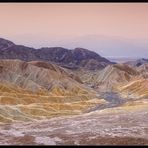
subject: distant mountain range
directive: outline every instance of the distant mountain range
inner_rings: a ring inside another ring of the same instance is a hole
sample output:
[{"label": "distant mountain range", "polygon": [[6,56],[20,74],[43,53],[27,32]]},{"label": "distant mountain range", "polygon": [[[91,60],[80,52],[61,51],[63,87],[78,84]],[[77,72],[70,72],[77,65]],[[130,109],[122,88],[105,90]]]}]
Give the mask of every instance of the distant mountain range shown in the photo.
[{"label": "distant mountain range", "polygon": [[[49,42],[45,41],[41,44],[37,42],[35,44],[35,39],[32,37],[29,38],[30,42],[29,44],[27,42],[28,42],[27,40],[25,44],[24,42],[23,44],[32,46],[33,45],[37,47],[42,47],[42,45],[47,45],[50,47],[51,45],[56,46],[56,45],[72,49],[76,47],[83,47],[87,49],[90,49],[100,54],[105,57],[122,57],[143,58],[147,58],[148,52],[148,48],[147,39],[140,40],[136,39],[124,38],[120,36],[107,36],[101,35],[89,34],[87,35],[78,36],[71,38],[63,38],[60,40],[52,40],[52,37],[51,39],[52,41],[48,43]],[[22,44],[21,40],[21,38],[20,41]]]},{"label": "distant mountain range", "polygon": [[72,50],[60,47],[49,47],[37,49],[28,47],[21,45],[17,45],[10,41],[0,38],[0,59],[19,59],[25,61],[35,61],[33,60],[48,61],[53,62],[60,65],[60,66],[72,69],[76,69],[80,67],[84,67],[84,68],[92,70],[97,69],[102,69],[108,65],[110,64],[114,64],[114,62],[112,62],[96,53],[87,49],[80,48],[76,48]]},{"label": "distant mountain range", "polygon": [[138,67],[144,64],[148,63],[148,59],[143,58],[141,59],[140,59],[132,61],[125,62],[126,65],[135,66],[133,67]]}]

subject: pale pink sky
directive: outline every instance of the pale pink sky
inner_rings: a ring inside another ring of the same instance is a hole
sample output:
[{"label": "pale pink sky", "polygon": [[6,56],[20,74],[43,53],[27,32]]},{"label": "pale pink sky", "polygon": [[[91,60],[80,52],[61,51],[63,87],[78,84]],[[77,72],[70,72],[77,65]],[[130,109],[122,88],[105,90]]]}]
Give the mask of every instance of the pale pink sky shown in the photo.
[{"label": "pale pink sky", "polygon": [[[47,41],[58,40],[63,40],[75,38],[78,36],[96,35],[111,36],[116,36],[127,39],[146,40],[148,39],[148,3],[0,3],[0,37],[8,39],[21,44],[23,43],[34,46],[47,45]],[[38,40],[42,42],[42,44],[37,44]]]}]

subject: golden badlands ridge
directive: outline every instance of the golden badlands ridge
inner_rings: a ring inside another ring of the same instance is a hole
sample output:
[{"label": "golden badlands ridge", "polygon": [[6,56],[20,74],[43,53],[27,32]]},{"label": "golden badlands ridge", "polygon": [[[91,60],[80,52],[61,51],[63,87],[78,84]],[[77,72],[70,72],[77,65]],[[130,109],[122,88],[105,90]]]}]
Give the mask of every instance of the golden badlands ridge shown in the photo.
[{"label": "golden badlands ridge", "polygon": [[4,122],[27,121],[32,121],[38,119],[44,119],[64,115],[80,114],[81,113],[90,107],[96,104],[100,103],[102,104],[106,102],[105,100],[101,99],[97,99],[96,92],[92,90],[90,91],[87,87],[83,85],[78,77],[71,73],[66,72],[64,69],[59,67],[55,65],[44,62],[35,61],[31,62],[25,62],[18,60],[1,60],[0,63],[0,122]]}]

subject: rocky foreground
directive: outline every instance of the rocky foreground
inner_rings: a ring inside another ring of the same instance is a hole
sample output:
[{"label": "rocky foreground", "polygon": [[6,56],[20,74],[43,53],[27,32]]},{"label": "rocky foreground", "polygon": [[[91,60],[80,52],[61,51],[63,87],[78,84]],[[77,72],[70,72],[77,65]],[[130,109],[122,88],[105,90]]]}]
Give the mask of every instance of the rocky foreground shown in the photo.
[{"label": "rocky foreground", "polygon": [[68,117],[64,117],[54,118],[49,120],[45,120],[34,122],[23,123],[3,124],[0,125],[0,144],[7,145],[66,145],[117,145],[115,144],[124,145],[148,145],[148,112],[147,110],[148,104],[145,104],[145,107],[143,106],[136,107],[136,108],[129,106],[124,107],[124,111],[122,107],[114,109],[108,109],[99,111],[95,111],[90,113]]}]

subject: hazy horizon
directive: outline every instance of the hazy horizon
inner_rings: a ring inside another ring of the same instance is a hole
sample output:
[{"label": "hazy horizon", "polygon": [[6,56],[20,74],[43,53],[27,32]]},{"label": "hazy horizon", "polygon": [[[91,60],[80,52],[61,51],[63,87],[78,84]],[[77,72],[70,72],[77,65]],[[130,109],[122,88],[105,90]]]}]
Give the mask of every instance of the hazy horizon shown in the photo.
[{"label": "hazy horizon", "polygon": [[36,48],[45,47],[49,47],[60,46],[65,48],[72,49],[78,47],[86,48],[90,50],[94,51],[103,56],[108,57],[139,57],[148,58],[148,32],[147,28],[148,24],[148,4],[138,3],[71,3],[22,3],[0,3],[0,12],[1,22],[0,33],[1,31],[0,37],[7,39],[14,42],[14,43]]}]

